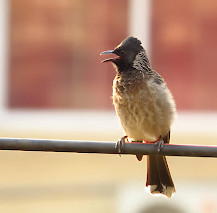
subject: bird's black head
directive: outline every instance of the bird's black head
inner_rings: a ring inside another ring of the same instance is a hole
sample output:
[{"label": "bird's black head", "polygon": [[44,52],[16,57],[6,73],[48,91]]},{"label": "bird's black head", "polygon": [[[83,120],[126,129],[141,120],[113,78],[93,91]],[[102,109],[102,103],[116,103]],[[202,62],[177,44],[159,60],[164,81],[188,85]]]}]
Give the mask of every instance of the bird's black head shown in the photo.
[{"label": "bird's black head", "polygon": [[105,51],[100,54],[113,54],[117,55],[117,57],[104,60],[101,62],[108,62],[110,61],[114,63],[118,68],[123,69],[127,69],[128,67],[132,67],[134,60],[136,56],[140,51],[144,50],[142,46],[141,45],[141,41],[136,38],[132,37],[129,37],[124,40],[113,50]]}]

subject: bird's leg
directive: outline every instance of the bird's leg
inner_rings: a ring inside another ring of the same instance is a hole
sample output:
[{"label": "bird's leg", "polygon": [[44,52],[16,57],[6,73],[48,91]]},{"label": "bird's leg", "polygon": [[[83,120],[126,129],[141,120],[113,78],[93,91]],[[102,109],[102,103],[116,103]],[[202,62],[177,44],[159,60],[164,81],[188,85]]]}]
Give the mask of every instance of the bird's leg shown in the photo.
[{"label": "bird's leg", "polygon": [[127,139],[128,142],[128,137],[127,136],[123,136],[116,144],[115,148],[117,148],[119,154],[121,157],[121,155],[124,151],[124,146]]},{"label": "bird's leg", "polygon": [[156,147],[158,152],[160,152],[162,149],[164,145],[164,141],[161,135],[159,139],[156,143],[155,141],[155,147]]}]

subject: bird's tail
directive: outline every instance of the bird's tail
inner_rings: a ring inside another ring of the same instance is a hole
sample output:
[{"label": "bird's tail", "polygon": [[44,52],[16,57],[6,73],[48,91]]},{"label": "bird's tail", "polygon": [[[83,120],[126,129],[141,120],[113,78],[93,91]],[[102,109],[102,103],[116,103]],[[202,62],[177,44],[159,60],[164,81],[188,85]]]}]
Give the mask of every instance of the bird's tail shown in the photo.
[{"label": "bird's tail", "polygon": [[150,192],[153,194],[162,194],[170,198],[175,191],[175,189],[170,173],[165,156],[158,156],[150,155],[152,156],[147,156],[147,180],[146,184],[147,188],[149,185],[150,189]]}]

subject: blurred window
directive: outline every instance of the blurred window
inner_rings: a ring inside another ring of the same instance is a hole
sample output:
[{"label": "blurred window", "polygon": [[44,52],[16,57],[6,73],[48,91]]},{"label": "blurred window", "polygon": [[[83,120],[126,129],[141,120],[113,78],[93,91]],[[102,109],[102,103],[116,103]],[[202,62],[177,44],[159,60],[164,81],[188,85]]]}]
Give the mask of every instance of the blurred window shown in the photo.
[{"label": "blurred window", "polygon": [[173,93],[179,109],[190,110],[217,110],[217,100],[214,95],[217,91],[217,31],[217,14],[216,10],[217,6],[217,1],[200,1],[196,0],[178,1],[174,1],[166,0],[162,1],[154,0],[152,3],[152,55],[153,67],[164,77]]},{"label": "blurred window", "polygon": [[[149,1],[99,0],[88,1],[62,0],[49,0],[45,1],[39,0],[11,0],[10,9],[9,64],[8,89],[8,107],[12,109],[16,108],[71,109],[112,109],[112,102],[109,98],[112,93],[112,81],[115,73],[110,64],[99,64],[103,57],[98,55],[101,51],[113,48],[129,34],[137,36],[140,30],[139,38],[149,41],[151,48],[152,67],[164,77],[176,100],[178,109],[191,110],[217,110],[217,101],[213,96],[217,88],[217,74],[216,70],[217,64],[216,56],[217,48],[217,17],[215,1],[209,2],[192,0],[188,1],[172,2],[168,0],[161,2],[154,0],[151,5],[151,21],[149,19],[149,13],[145,9],[144,3]],[[150,22],[151,22],[151,40],[149,36],[147,29]],[[144,46],[149,49],[148,45],[143,42]]]},{"label": "blurred window", "polygon": [[8,89],[9,93],[8,104],[8,108],[42,108],[89,109],[93,108],[106,109],[112,107],[110,97],[112,93],[112,80],[115,74],[113,69],[110,64],[100,64],[102,57],[99,56],[100,52],[115,47],[121,40],[127,36],[127,22],[128,6],[127,1],[123,0],[94,0],[90,1],[82,0],[18,0],[10,0],[10,7],[9,64],[9,82]]}]

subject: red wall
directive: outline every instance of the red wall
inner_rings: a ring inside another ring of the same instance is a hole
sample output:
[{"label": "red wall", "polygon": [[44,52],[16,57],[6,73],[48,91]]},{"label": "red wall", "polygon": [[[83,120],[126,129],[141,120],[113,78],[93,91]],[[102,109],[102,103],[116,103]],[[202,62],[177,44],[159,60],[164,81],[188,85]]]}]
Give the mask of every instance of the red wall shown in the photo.
[{"label": "red wall", "polygon": [[208,110],[217,110],[217,25],[217,1],[211,1],[184,0],[172,1],[166,0],[162,1],[153,0],[152,28],[152,52],[153,66],[159,73],[163,75],[173,93],[179,109]]},{"label": "red wall", "polygon": [[101,64],[102,57],[99,56],[100,52],[114,47],[127,35],[127,4],[125,0],[94,0],[90,1],[82,0],[78,1],[72,0],[48,0],[44,1],[38,0],[11,0],[10,47],[9,95],[9,107],[14,108],[98,108],[112,108],[112,103],[110,97],[112,93],[112,80],[115,73],[111,65]]},{"label": "red wall", "polygon": [[[95,0],[91,1],[59,0],[48,0],[44,1],[38,0],[11,0],[10,44],[9,97],[9,108],[77,108],[112,109],[112,102],[110,98],[112,91],[112,81],[115,74],[111,64],[99,64],[103,57],[98,55],[101,51],[113,48],[127,36],[128,26],[128,5],[126,0]],[[151,33],[152,59],[153,68],[164,77],[176,100],[178,109],[195,110],[217,110],[217,104],[216,92],[217,86],[217,2],[213,0],[207,1],[189,0],[165,1],[152,0],[152,29]]]}]

